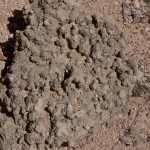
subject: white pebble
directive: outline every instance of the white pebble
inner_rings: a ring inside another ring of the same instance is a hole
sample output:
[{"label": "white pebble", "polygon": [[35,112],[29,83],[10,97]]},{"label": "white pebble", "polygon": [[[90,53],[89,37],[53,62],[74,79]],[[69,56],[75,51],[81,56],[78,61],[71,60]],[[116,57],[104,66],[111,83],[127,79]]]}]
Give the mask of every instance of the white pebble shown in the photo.
[{"label": "white pebble", "polygon": [[138,9],[140,6],[139,0],[133,0],[133,2],[132,2],[134,7]]}]

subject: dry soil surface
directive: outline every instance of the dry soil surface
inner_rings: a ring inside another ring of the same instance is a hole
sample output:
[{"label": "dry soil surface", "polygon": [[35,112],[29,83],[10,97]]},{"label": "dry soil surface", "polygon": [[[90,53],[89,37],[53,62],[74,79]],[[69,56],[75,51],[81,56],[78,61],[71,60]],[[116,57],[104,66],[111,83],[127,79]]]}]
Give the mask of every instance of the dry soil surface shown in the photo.
[{"label": "dry soil surface", "polygon": [[[78,0],[78,1],[87,13],[91,14],[95,13],[100,15],[117,25],[125,35],[127,46],[126,50],[126,54],[133,57],[138,63],[141,69],[145,74],[149,76],[150,66],[149,68],[150,60],[150,25],[148,21],[149,16],[150,12],[150,4],[145,3],[141,0],[137,1],[127,0],[113,0],[115,1],[107,0],[97,0],[93,1],[85,0]],[[149,150],[149,143],[147,139],[145,142],[145,135],[149,135],[150,131],[149,125],[150,121],[148,118],[147,107],[149,107],[147,101],[146,103],[147,96],[142,96],[139,98],[133,98],[128,105],[130,112],[123,120],[113,125],[113,127],[106,129],[101,129],[90,141],[83,150],[89,149],[90,150],[94,149],[103,150],[108,150],[112,149],[117,150],[135,150],[140,149]],[[132,13],[139,11],[142,18],[140,21],[133,20]],[[131,127],[131,125],[134,129],[133,134],[126,134],[125,131]],[[149,87],[149,82],[145,82]],[[149,95],[148,98],[149,100]]]},{"label": "dry soil surface", "polygon": [[[150,7],[149,0],[147,4],[142,1],[138,1],[125,0],[75,0],[79,3],[79,7],[82,7],[87,13],[91,14],[95,13],[105,18],[111,22],[115,24],[124,32],[126,40],[126,54],[133,57],[138,62],[139,66],[146,76],[148,76],[150,71],[150,58],[149,60],[150,54],[150,15]],[[150,145],[150,110],[149,112],[150,107],[149,96],[147,90],[149,87],[149,81],[146,81],[147,77],[143,79],[142,83],[147,86],[147,89],[139,89],[140,97],[132,98],[128,104],[128,108],[129,110],[125,117],[116,123],[116,122],[110,126],[103,126],[98,132],[93,134],[89,139],[86,145],[82,146],[83,141],[79,141],[79,150],[90,150],[94,149],[99,150],[112,150],[110,149],[119,150],[139,150],[137,149],[149,150]],[[7,28],[9,23],[8,18],[13,16],[13,10],[21,10],[24,5],[25,5],[25,1],[21,0],[0,0],[0,18],[0,42],[2,43],[6,42],[12,35]],[[5,64],[4,61],[6,59],[1,50],[0,53],[0,70],[3,69]]]}]

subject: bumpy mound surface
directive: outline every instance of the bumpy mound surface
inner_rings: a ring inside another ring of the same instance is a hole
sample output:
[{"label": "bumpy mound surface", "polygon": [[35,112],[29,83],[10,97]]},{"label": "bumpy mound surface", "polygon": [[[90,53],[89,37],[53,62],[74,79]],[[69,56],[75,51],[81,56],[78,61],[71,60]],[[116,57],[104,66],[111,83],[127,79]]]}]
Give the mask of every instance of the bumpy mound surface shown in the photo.
[{"label": "bumpy mound surface", "polygon": [[87,15],[74,6],[68,4],[62,0],[34,0],[24,11],[24,19],[28,25],[25,30],[17,33],[17,39],[15,47],[14,59],[5,78],[4,78],[0,90],[2,96],[0,99],[1,106],[0,135],[0,149],[6,150],[47,150],[60,148],[66,146],[71,147],[75,147],[75,142],[90,135],[93,130],[103,123],[108,123],[115,119],[121,117],[126,110],[125,105],[132,93],[134,84],[139,76],[139,72],[136,64],[131,61],[126,59],[122,52],[125,46],[124,37],[117,27],[109,23],[96,15],[92,16]]}]

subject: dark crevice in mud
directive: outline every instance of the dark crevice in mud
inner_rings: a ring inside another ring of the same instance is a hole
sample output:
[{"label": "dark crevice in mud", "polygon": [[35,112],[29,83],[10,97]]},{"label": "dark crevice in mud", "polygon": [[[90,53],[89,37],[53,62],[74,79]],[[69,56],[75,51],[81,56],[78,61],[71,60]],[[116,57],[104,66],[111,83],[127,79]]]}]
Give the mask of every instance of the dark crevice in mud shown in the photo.
[{"label": "dark crevice in mud", "polygon": [[26,125],[26,128],[25,129],[27,133],[31,133],[30,128],[32,122],[28,122]]},{"label": "dark crevice in mud", "polygon": [[23,18],[23,11],[19,10],[14,10],[13,15],[13,17],[9,17],[8,19],[9,23],[8,22],[7,27],[9,31],[12,35],[8,40],[8,41],[1,43],[0,44],[0,45],[2,49],[2,51],[5,57],[7,58],[5,62],[5,66],[3,70],[1,72],[1,76],[2,78],[5,77],[8,71],[10,65],[11,65],[14,55],[14,47],[16,40],[16,32],[17,30],[22,31],[26,28],[26,26],[25,22]]},{"label": "dark crevice in mud", "polygon": [[23,18],[23,11],[21,10],[14,10],[13,15],[13,17],[9,17],[8,19],[9,23],[7,26],[8,29],[10,33],[11,33],[15,34],[17,30],[21,31],[25,30],[26,26],[26,24]]},{"label": "dark crevice in mud", "polygon": [[62,143],[60,148],[64,147],[68,147],[68,142],[64,142]]},{"label": "dark crevice in mud", "polygon": [[64,74],[64,80],[68,79],[71,75],[72,72],[71,68],[70,70],[66,70]]},{"label": "dark crevice in mud", "polygon": [[98,22],[97,17],[98,16],[94,15],[92,17],[92,25],[93,23],[96,28],[98,27]]},{"label": "dark crevice in mud", "polygon": [[4,114],[8,117],[14,118],[13,117],[13,113],[12,112],[8,112],[5,108],[6,108],[5,104],[1,104],[0,102],[0,108],[1,106],[0,111],[3,115]]},{"label": "dark crevice in mud", "polygon": [[10,38],[7,42],[3,43],[0,44],[1,45],[4,56],[6,56],[6,58],[7,58],[5,63],[5,67],[2,71],[1,73],[1,77],[5,77],[7,73],[8,69],[11,64],[13,57],[14,48],[15,38]]},{"label": "dark crevice in mud", "polygon": [[118,79],[121,81],[123,81],[122,76],[122,70],[120,68],[116,67],[115,71]]},{"label": "dark crevice in mud", "polygon": [[71,76],[72,70],[70,68],[68,71],[67,69],[64,73],[64,79],[61,83],[61,86],[65,93],[66,88],[66,84],[65,83],[67,79]]}]

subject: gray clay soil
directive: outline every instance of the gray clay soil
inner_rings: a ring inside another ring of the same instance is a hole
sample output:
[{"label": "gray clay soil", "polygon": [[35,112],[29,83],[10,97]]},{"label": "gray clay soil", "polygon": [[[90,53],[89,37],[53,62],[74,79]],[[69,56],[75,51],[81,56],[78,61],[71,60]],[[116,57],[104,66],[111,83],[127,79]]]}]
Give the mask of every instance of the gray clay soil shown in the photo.
[{"label": "gray clay soil", "polygon": [[14,55],[11,64],[8,69],[5,77],[1,78],[0,89],[0,110],[2,113],[0,120],[0,150],[47,150],[60,149],[64,147],[72,149],[76,149],[76,142],[81,139],[86,138],[101,125],[103,124],[107,125],[113,121],[122,117],[126,110],[126,103],[133,94],[133,90],[136,83],[143,75],[139,70],[137,64],[124,56],[123,52],[126,46],[122,32],[114,25],[95,15],[86,15],[83,11],[64,0],[36,0],[31,2],[23,11],[24,15],[24,19],[27,25],[25,31],[17,31]]}]

